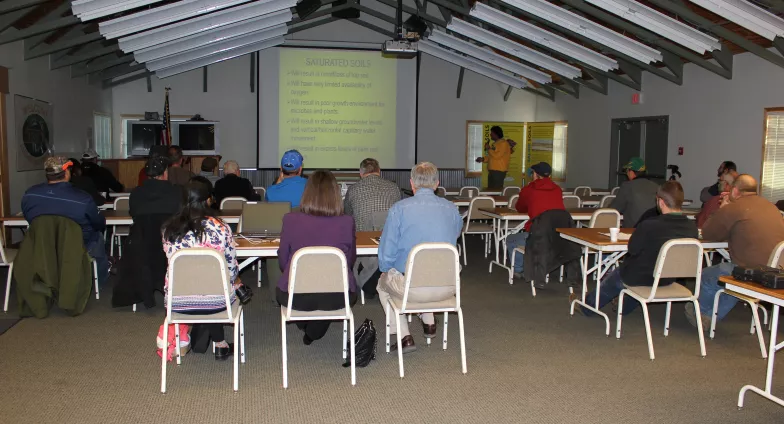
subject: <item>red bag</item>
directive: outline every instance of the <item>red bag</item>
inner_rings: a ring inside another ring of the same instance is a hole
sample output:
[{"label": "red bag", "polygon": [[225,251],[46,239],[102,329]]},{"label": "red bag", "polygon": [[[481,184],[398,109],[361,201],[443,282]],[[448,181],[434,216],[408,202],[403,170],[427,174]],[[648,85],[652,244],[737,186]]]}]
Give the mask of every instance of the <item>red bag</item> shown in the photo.
[{"label": "red bag", "polygon": [[[167,351],[167,361],[172,361],[176,354],[175,347],[176,343],[175,324],[169,324],[168,335],[168,340],[166,343],[163,341],[164,325],[160,325],[157,340],[157,353],[159,357],[162,357],[163,348],[166,347]],[[190,346],[190,334],[189,336],[190,326],[183,324],[179,324],[180,336],[180,345],[181,355],[185,354]]]}]

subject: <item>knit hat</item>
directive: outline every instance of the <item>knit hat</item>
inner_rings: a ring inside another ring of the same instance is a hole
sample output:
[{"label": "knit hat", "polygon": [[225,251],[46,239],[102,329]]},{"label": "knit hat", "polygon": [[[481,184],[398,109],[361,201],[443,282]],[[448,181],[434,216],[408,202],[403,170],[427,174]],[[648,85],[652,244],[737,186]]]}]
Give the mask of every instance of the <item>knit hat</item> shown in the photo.
[{"label": "knit hat", "polygon": [[169,163],[168,158],[161,156],[149,158],[145,166],[145,172],[147,176],[153,178],[157,177],[161,175],[167,170]]},{"label": "knit hat", "polygon": [[632,157],[628,163],[622,168],[625,170],[629,170],[637,172],[644,171],[646,170],[646,166],[644,160],[639,157]]}]

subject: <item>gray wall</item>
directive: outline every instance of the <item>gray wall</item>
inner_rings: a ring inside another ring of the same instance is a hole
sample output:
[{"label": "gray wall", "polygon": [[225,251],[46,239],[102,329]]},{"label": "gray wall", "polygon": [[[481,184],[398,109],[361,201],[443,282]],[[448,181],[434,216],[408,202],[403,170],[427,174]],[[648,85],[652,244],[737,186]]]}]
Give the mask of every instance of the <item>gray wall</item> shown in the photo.
[{"label": "gray wall", "polygon": [[8,152],[10,187],[10,208],[12,213],[20,212],[20,203],[22,195],[27,188],[45,180],[43,170],[17,172],[17,153],[20,142],[16,135],[14,100],[15,93],[53,103],[54,123],[53,140],[55,153],[79,157],[87,147],[88,135],[92,132],[94,112],[111,113],[111,91],[87,84],[86,77],[71,79],[69,68],[49,71],[48,57],[25,61],[23,57],[23,43],[21,41],[0,46],[0,66],[9,67],[10,93],[7,97]]},{"label": "gray wall", "polygon": [[[610,152],[610,121],[614,118],[669,115],[669,140],[668,163],[680,165],[687,198],[697,199],[701,188],[716,181],[715,171],[722,160],[734,160],[738,165],[739,171],[759,178],[763,142],[764,108],[784,106],[784,70],[749,53],[734,56],[733,80],[727,80],[692,64],[685,65],[683,86],[679,86],[647,73],[643,73],[643,104],[633,105],[630,100],[634,91],[622,85],[612,82],[607,96],[588,90],[582,90],[579,99],[557,94],[555,107],[546,119],[563,119],[569,122],[567,166],[567,185],[583,184],[594,186],[607,186]],[[677,156],[678,146],[684,147],[684,156]]]}]

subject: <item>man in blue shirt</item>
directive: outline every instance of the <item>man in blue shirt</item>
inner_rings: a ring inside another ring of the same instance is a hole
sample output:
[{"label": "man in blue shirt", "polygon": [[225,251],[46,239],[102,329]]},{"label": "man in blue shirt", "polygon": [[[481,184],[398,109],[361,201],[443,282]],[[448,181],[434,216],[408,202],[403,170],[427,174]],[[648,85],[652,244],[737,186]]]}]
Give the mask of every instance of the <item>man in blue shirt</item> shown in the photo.
[{"label": "man in blue shirt", "polygon": [[[406,265],[409,253],[418,244],[430,242],[442,242],[455,245],[463,224],[458,208],[451,202],[435,195],[434,190],[439,186],[438,171],[433,163],[423,162],[412,168],[410,181],[414,196],[397,202],[389,210],[380,242],[378,254],[379,268],[382,273],[378,286],[379,299],[385,310],[390,296],[401,301],[405,290],[405,277]],[[455,286],[449,287],[417,288],[409,290],[408,301],[413,302],[433,302],[445,300],[455,295]],[[395,334],[400,331],[403,353],[409,353],[416,349],[413,339],[408,329],[407,320],[403,318],[399,330],[397,316],[391,316],[390,333]],[[436,324],[433,313],[424,313],[420,315],[426,338],[435,338]]]},{"label": "man in blue shirt", "polygon": [[306,184],[306,179],[302,177],[303,157],[297,150],[290,150],[285,152],[281,160],[281,172],[274,185],[267,188],[266,195],[267,202],[289,202],[292,208],[299,207],[301,198]]},{"label": "man in blue shirt", "polygon": [[108,278],[109,270],[109,264],[102,233],[106,226],[105,218],[99,214],[96,204],[90,195],[70,184],[72,162],[64,157],[49,157],[44,164],[47,182],[30,187],[22,197],[22,209],[25,219],[30,223],[39,216],[46,215],[54,215],[68,218],[76,222],[82,228],[84,244],[90,256],[97,261],[99,283],[103,283]]}]

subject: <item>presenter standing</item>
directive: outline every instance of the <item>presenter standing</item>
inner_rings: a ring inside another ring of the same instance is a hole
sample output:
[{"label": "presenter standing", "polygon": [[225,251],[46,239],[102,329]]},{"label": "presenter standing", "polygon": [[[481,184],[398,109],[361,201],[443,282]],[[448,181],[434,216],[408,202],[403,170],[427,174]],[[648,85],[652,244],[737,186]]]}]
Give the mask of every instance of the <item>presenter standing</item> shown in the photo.
[{"label": "presenter standing", "polygon": [[477,162],[488,162],[488,189],[502,189],[509,165],[512,152],[512,147],[509,142],[505,139],[502,128],[498,126],[493,126],[490,130],[490,137],[492,141],[492,146],[489,142],[484,145],[485,156],[476,159]]}]

